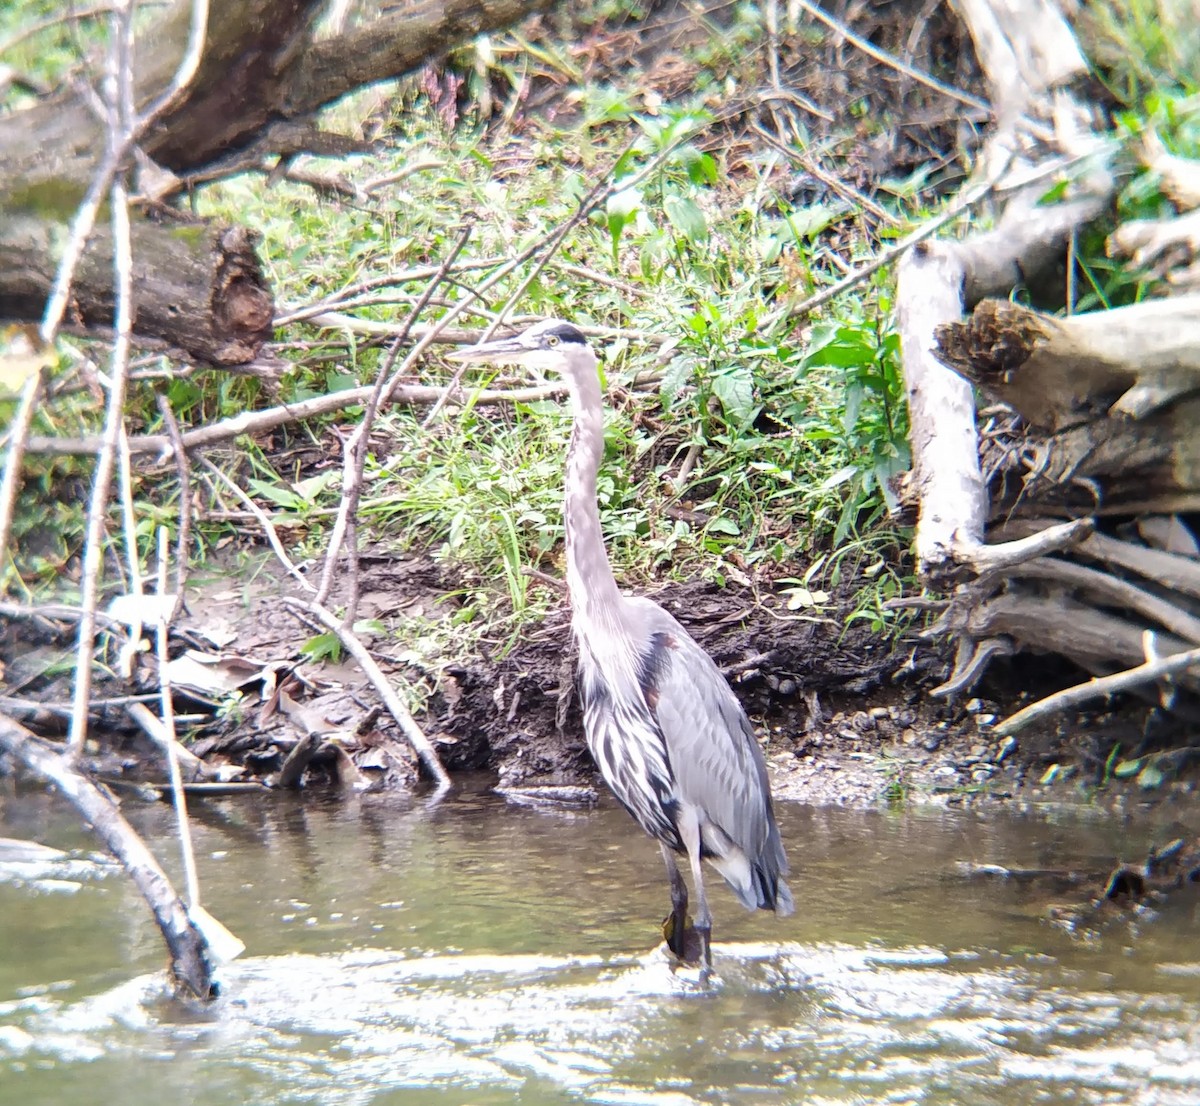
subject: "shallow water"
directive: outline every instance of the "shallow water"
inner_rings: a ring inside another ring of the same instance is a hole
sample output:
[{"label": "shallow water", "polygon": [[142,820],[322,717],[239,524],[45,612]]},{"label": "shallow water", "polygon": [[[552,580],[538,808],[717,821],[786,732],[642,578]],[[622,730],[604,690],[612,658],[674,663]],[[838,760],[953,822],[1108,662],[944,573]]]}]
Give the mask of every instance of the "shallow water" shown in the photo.
[{"label": "shallow water", "polygon": [[[783,806],[780,820],[793,863],[797,916],[747,915],[723,888],[715,888],[717,981],[704,993],[687,974],[673,974],[656,941],[668,898],[659,856],[622,811],[549,812],[511,807],[484,793],[467,793],[430,809],[391,798],[223,800],[194,804],[194,829],[206,906],[245,941],[249,951],[222,971],[225,994],[210,1010],[193,1012],[162,997],[160,936],[122,876],[87,854],[91,843],[59,806],[41,795],[0,799],[0,834],[73,850],[69,862],[0,852],[0,1101],[25,1104],[172,1103],[494,1104],[913,1103],[995,1106],[1053,1103],[1200,1103],[1200,904],[1183,895],[1161,912],[1078,932],[1049,920],[1041,892],[962,877],[958,863],[1104,867],[1114,856],[1135,859],[1160,832],[1151,822],[1088,810],[1043,813],[889,812]],[[151,839],[170,845],[169,810],[127,801],[127,813]]]}]

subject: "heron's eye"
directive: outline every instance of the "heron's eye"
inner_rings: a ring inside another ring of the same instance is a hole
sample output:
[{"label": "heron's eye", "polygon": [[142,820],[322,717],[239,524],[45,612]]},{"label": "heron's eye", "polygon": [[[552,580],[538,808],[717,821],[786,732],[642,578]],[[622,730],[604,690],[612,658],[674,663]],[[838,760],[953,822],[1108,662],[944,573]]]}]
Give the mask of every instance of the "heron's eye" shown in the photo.
[{"label": "heron's eye", "polygon": [[560,340],[558,336],[551,334],[546,337],[546,344],[552,348],[556,347],[560,344]]}]

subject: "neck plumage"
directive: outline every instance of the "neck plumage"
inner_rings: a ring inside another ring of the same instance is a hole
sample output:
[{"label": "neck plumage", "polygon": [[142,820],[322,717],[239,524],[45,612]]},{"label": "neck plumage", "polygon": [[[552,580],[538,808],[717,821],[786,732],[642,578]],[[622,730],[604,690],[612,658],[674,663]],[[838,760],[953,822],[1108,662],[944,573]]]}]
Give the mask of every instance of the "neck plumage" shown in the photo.
[{"label": "neck plumage", "polygon": [[567,578],[575,621],[595,622],[616,611],[620,595],[605,549],[597,501],[597,475],[604,449],[602,396],[598,377],[593,366],[592,371],[568,374],[574,420],[566,466],[566,492],[564,513],[567,561]]}]

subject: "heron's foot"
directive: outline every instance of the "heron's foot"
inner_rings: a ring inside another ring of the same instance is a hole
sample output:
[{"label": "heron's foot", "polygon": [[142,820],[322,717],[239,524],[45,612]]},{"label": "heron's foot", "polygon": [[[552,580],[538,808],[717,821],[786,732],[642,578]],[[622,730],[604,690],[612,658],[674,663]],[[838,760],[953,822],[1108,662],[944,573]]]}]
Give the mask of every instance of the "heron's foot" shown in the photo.
[{"label": "heron's foot", "polygon": [[662,931],[667,947],[682,965],[711,967],[711,950],[709,946],[709,931],[700,929],[695,926],[690,915],[680,916],[673,912],[666,917],[662,924]]}]

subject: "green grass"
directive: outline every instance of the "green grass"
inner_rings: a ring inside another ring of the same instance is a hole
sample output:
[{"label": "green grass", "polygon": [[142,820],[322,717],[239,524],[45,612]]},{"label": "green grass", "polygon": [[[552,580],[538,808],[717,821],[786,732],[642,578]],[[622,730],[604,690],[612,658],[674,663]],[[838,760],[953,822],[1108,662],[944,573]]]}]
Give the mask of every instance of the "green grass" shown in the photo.
[{"label": "green grass", "polygon": [[[465,127],[448,132],[430,106],[416,100],[392,118],[392,149],[384,156],[355,162],[348,172],[360,181],[420,160],[449,164],[414,174],[372,210],[316,202],[306,189],[245,178],[204,193],[203,212],[232,219],[254,211],[270,276],[283,303],[300,304],[359,280],[440,260],[469,212],[475,233],[460,260],[510,257],[566,221],[603,173],[631,175],[661,151],[672,151],[664,166],[575,228],[516,309],[657,335],[670,347],[664,358],[654,344],[622,339],[601,349],[610,398],[606,458],[600,481],[602,521],[618,574],[630,584],[694,576],[745,579],[752,570],[788,577],[816,565],[827,574],[847,561],[828,552],[855,544],[885,524],[884,482],[907,462],[906,425],[886,286],[870,285],[809,333],[766,323],[797,270],[808,274],[799,296],[837,276],[812,262],[811,241],[827,218],[770,206],[755,178],[733,179],[719,154],[702,150],[711,120],[698,111],[664,104],[658,117],[630,118],[610,107],[602,126],[586,114],[578,127],[522,137],[521,165],[509,165],[507,135],[485,138]],[[431,429],[422,429],[423,411],[394,408],[382,417],[375,437],[384,444],[369,465],[364,521],[397,547],[429,549],[503,596],[518,617],[528,608],[530,588],[521,566],[561,573],[561,480],[570,413],[549,401],[510,408],[449,408]],[[329,361],[296,365],[284,384],[289,399],[372,379],[381,353],[360,342]],[[864,605],[884,625],[877,591],[892,576],[866,577]],[[424,383],[448,381],[451,372],[433,355],[419,373]],[[395,319],[404,305],[382,304],[356,309],[366,318]],[[525,273],[518,271],[485,305],[495,310]],[[519,376],[471,377],[479,385],[526,384]],[[343,338],[297,324],[286,337]],[[696,456],[683,488],[674,483],[689,450]],[[339,490],[335,481],[316,502],[332,506]],[[657,375],[658,386],[633,390],[635,379]],[[317,552],[321,530],[312,530],[306,552]],[[268,498],[283,506],[288,491]],[[632,136],[637,145],[619,161]]]},{"label": "green grass", "polygon": [[[622,337],[601,350],[609,398],[606,456],[600,482],[602,523],[618,575],[629,585],[693,577],[778,584],[801,607],[831,611],[833,591],[850,581],[857,590],[849,616],[887,632],[899,624],[883,604],[903,586],[906,537],[890,524],[891,482],[910,462],[889,274],[880,274],[795,328],[775,314],[839,278],[827,237],[833,230],[851,265],[876,250],[852,210],[832,202],[796,207],[779,198],[768,150],[731,160],[726,133],[706,106],[723,82],[745,82],[745,68],[761,62],[762,27],[748,6],[731,29],[687,50],[700,71],[688,100],[651,104],[635,88],[577,87],[568,123],[529,119],[483,128],[476,107],[484,87],[470,57],[462,59],[475,96],[454,110],[418,81],[352,96],[329,113],[329,128],[349,133],[383,128],[380,153],[343,162],[303,161],[296,167],[359,181],[419,167],[365,204],[322,201],[308,187],[248,175],[198,192],[201,214],[251,225],[263,234],[261,253],[280,308],[301,306],[359,281],[439,263],[467,224],[473,232],[459,265],[480,264],[441,288],[424,321],[438,317],[497,265],[562,227],[597,183],[617,186],[604,205],[576,226],[515,306],[519,312],[656,335],[659,343]],[[400,549],[428,550],[454,567],[464,584],[445,632],[504,641],[524,620],[540,618],[549,599],[521,569],[562,570],[561,479],[570,415],[556,402],[508,407],[451,407],[428,429],[422,411],[395,407],[382,414],[374,434],[361,515],[372,536]],[[295,322],[277,335],[289,367],[276,396],[253,380],[220,372],[134,384],[130,399],[132,430],[160,431],[155,395],[164,390],[181,422],[192,425],[373,380],[383,353],[365,338]],[[1152,124],[1175,152],[1197,154],[1196,69],[1178,38],[1162,34],[1154,0],[1137,0],[1131,9],[1097,6],[1096,34],[1117,60],[1102,71],[1128,108],[1120,123],[1128,134]],[[362,412],[353,410],[215,455],[262,505],[305,523],[284,533],[298,559],[320,557],[340,488],[340,451],[329,424],[351,425]],[[61,495],[49,521],[40,507],[48,494],[86,476],[88,464],[33,461],[21,504],[18,538],[40,528],[56,537],[28,545],[19,566],[32,590],[62,577],[79,551],[83,497]],[[1080,309],[1132,301],[1148,292],[1145,277],[1109,263],[1099,241],[1080,244]],[[78,391],[39,412],[38,433],[94,432],[98,416],[89,392]],[[146,555],[155,521],[174,522],[170,469],[138,479]],[[394,321],[424,288],[418,278],[371,293],[373,302],[352,308],[361,318]],[[513,48],[493,38],[489,91],[501,100],[520,78]],[[527,275],[526,266],[492,289],[461,322],[481,328]],[[1163,202],[1144,175],[1132,175],[1121,199],[1123,214],[1151,212]],[[212,518],[195,526],[201,554],[239,531]],[[453,373],[434,351],[416,371],[423,383],[447,383]],[[924,216],[899,187],[890,207],[901,223]],[[474,371],[467,384],[502,386],[528,381]],[[46,78],[59,73],[62,41],[55,37],[46,55]],[[564,73],[574,63],[563,50],[547,44],[545,56]],[[29,1],[22,20],[52,6]],[[662,160],[643,180],[633,176],[657,158]],[[202,486],[201,507],[218,501]],[[17,23],[0,16],[0,36]]]}]

